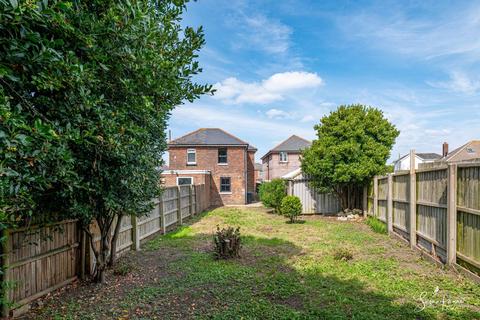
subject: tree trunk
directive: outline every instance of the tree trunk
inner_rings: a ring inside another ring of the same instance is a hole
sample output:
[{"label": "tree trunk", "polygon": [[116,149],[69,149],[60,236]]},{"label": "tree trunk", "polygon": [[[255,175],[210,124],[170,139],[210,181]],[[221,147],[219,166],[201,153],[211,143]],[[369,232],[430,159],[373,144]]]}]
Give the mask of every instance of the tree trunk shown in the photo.
[{"label": "tree trunk", "polygon": [[122,219],[124,215],[120,213],[117,217],[117,221],[112,239],[111,244],[111,251],[109,260],[108,265],[110,267],[114,266],[115,263],[117,258],[117,254],[116,252],[117,246],[117,242],[121,227]]}]

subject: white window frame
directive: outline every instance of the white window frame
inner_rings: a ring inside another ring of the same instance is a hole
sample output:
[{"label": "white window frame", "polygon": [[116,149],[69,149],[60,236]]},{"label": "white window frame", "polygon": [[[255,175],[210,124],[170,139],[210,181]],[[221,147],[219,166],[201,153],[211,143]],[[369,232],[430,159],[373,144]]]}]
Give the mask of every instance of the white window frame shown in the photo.
[{"label": "white window frame", "polygon": [[[187,165],[196,165],[197,161],[196,163],[196,149],[187,149]],[[190,154],[193,153],[195,158],[195,161],[191,162],[189,160],[189,154]]]},{"label": "white window frame", "polygon": [[476,152],[474,148],[470,147],[467,147],[466,149],[468,154],[474,154]]},{"label": "white window frame", "polygon": [[[232,178],[230,177],[222,176],[221,178],[220,176],[219,187],[220,194],[232,194]],[[221,191],[222,187],[222,178],[228,178],[230,182],[229,185],[230,187],[230,191]]]},{"label": "white window frame", "polygon": [[193,185],[194,183],[193,184],[194,180],[193,177],[176,177],[176,182],[177,186],[180,186],[179,181],[179,179],[190,179],[191,183],[189,184],[181,184],[184,185]]},{"label": "white window frame", "polygon": [[[288,162],[288,153],[286,152],[279,152],[279,162],[284,163]],[[285,159],[283,161],[282,158],[282,154],[285,155]]]}]

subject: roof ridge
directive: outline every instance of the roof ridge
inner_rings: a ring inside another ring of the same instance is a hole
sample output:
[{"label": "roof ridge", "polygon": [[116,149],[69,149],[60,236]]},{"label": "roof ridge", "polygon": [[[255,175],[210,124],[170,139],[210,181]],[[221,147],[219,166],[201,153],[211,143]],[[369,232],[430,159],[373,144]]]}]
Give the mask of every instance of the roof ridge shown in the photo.
[{"label": "roof ridge", "polygon": [[170,141],[169,144],[172,143],[173,143],[178,140],[187,136],[198,132],[205,129],[206,128],[199,128],[191,132],[185,134]]},{"label": "roof ridge", "polygon": [[249,145],[249,143],[243,140],[228,132],[221,128],[209,128],[212,129],[217,129],[230,136],[236,139],[237,139],[247,145]]},{"label": "roof ridge", "polygon": [[296,136],[294,137],[296,137],[307,142],[312,143],[312,141],[304,138],[295,134],[294,134],[290,137],[289,138]]}]

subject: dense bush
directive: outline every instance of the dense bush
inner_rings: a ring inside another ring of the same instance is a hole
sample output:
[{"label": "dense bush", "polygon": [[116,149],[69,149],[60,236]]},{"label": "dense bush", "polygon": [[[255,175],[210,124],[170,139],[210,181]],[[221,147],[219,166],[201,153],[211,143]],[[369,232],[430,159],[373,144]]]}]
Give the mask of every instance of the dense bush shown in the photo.
[{"label": "dense bush", "polygon": [[217,225],[217,230],[214,236],[215,253],[216,259],[226,259],[238,257],[241,247],[240,229],[238,226],[237,228],[229,227],[221,229]]},{"label": "dense bush", "polygon": [[290,219],[291,222],[293,223],[296,219],[302,212],[302,205],[300,199],[296,196],[291,196],[291,195],[283,198],[281,204],[281,213]]},{"label": "dense bush", "polygon": [[265,182],[260,185],[259,191],[259,195],[260,199],[264,205],[264,206],[274,208],[275,212],[278,213],[283,199],[286,195],[286,187],[285,180],[281,179],[274,179],[269,182]]}]

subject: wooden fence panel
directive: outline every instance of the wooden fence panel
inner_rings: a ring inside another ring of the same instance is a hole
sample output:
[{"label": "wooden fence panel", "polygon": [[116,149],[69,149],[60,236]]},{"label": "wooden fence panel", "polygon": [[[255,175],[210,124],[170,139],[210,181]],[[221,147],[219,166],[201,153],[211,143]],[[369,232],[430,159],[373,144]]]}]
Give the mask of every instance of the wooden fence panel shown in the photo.
[{"label": "wooden fence panel", "polygon": [[388,191],[388,177],[379,177],[378,182],[378,199],[381,200],[385,200],[387,199]]},{"label": "wooden fence panel", "polygon": [[393,175],[393,187],[392,194],[393,210],[392,215],[393,223],[393,230],[405,239],[409,239],[410,217],[410,204],[409,200],[410,194],[410,176],[408,172],[407,174],[403,174]]},{"label": "wooden fence panel", "polygon": [[160,199],[154,199],[154,207],[149,214],[138,218],[137,221],[137,226],[139,235],[139,239],[142,240],[160,231],[161,229],[161,223],[159,205],[160,207]]},{"label": "wooden fence panel", "polygon": [[163,210],[164,215],[165,227],[167,227],[177,222],[177,210],[178,202],[177,200],[179,195],[178,194],[178,189],[176,188],[169,188],[165,189],[162,195],[162,199],[164,206],[164,212]]},{"label": "wooden fence panel", "polygon": [[6,274],[6,279],[13,287],[8,293],[8,299],[20,306],[25,304],[53,290],[74,280],[78,272],[79,252],[79,234],[76,221],[69,220],[39,228],[35,227],[29,229],[25,228],[9,231],[7,245],[8,264]]},{"label": "wooden fence panel", "polygon": [[433,254],[438,256],[444,261],[446,257],[447,213],[447,195],[448,171],[444,168],[439,168],[429,171],[421,171],[417,172],[417,227],[418,245],[422,247]]},{"label": "wooden fence panel", "polygon": [[478,271],[480,271],[480,166],[467,166],[465,167],[459,167],[457,173],[457,257],[464,262],[472,266]]},{"label": "wooden fence panel", "polygon": [[182,220],[183,219],[187,217],[190,216],[190,186],[188,185],[183,185],[185,186],[180,186],[179,191],[180,189],[180,208]]}]

